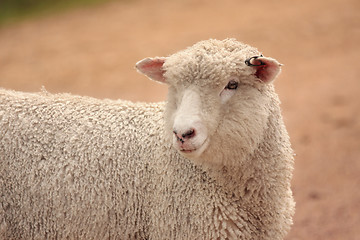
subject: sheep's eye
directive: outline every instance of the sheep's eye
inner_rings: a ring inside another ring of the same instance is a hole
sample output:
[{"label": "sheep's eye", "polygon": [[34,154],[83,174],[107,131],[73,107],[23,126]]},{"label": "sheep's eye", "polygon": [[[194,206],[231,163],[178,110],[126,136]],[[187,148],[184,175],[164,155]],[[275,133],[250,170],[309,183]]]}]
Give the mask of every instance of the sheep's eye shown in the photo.
[{"label": "sheep's eye", "polygon": [[238,85],[238,82],[237,82],[233,80],[229,81],[229,82],[225,88],[226,89],[234,90],[237,89]]}]

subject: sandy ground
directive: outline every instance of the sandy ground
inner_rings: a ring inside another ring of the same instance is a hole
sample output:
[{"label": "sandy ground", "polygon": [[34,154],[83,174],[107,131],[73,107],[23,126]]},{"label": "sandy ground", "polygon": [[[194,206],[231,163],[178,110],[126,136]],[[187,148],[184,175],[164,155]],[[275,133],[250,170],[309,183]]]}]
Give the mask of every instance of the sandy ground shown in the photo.
[{"label": "sandy ground", "polygon": [[266,55],[274,57],[284,64],[283,71],[275,84],[282,101],[283,113],[297,155],[293,183],[293,189],[297,204],[295,223],[287,239],[305,239],[350,240],[360,239],[360,55],[360,0],[343,0],[245,1],[235,0],[207,1],[203,0],[191,1],[135,0],[109,3],[97,8],[81,9],[10,25],[0,28],[0,86],[17,90],[37,91],[44,85],[49,92],[66,92],[103,98],[120,98],[138,101],[158,101],[166,98],[166,86],[157,84],[136,73],[134,63],[147,56],[162,56],[170,54],[203,39],[233,37],[257,47]]}]

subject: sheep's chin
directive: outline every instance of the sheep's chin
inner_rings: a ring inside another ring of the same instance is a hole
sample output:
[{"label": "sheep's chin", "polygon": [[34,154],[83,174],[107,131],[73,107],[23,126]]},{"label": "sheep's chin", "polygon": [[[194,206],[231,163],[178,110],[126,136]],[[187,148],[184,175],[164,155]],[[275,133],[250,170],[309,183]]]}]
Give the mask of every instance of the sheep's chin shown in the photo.
[{"label": "sheep's chin", "polygon": [[199,147],[192,149],[182,149],[176,148],[180,154],[186,157],[187,158],[199,158],[201,155],[205,150],[208,147],[209,143],[209,139],[207,138]]}]

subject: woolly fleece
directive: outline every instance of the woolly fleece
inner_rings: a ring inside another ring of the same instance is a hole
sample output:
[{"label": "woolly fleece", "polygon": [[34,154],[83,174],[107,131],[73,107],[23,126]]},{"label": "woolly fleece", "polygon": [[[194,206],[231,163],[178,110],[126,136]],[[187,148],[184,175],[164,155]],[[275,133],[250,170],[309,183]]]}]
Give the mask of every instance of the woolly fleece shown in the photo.
[{"label": "woolly fleece", "polygon": [[[244,64],[245,58],[260,54],[256,49],[231,39],[222,41],[212,40],[200,42],[189,48],[166,58],[164,66],[166,82],[170,85],[168,103],[134,103],[126,101],[101,100],[65,94],[25,93],[0,89],[0,239],[282,239],[291,228],[294,203],[290,187],[293,167],[293,156],[288,137],[281,115],[278,98],[271,83],[265,84],[255,78],[254,69]],[[209,146],[199,158],[187,158],[177,152],[171,145],[173,116],[182,91],[190,87],[199,92],[203,100],[204,120],[211,131]],[[236,94],[221,109],[216,97],[229,78],[237,75],[241,83]]]}]

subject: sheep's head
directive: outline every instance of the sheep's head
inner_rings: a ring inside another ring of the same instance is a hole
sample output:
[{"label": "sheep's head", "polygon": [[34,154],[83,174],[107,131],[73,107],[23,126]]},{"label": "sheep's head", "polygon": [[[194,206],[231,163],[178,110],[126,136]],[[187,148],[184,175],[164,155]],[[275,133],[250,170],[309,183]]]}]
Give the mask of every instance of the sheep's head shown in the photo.
[{"label": "sheep's head", "polygon": [[189,48],[167,57],[147,58],[137,63],[136,67],[139,71],[152,79],[169,85],[169,92],[166,113],[166,126],[167,135],[171,136],[174,147],[182,154],[188,158],[209,161],[215,157],[225,160],[232,158],[232,153],[251,153],[262,139],[267,120],[270,113],[269,106],[272,99],[273,88],[271,83],[280,71],[280,64],[274,59],[262,56],[256,49],[233,39],[227,39],[223,41],[209,40],[200,42]]}]

